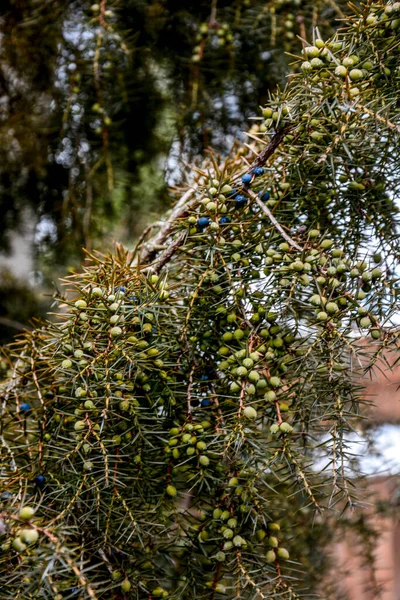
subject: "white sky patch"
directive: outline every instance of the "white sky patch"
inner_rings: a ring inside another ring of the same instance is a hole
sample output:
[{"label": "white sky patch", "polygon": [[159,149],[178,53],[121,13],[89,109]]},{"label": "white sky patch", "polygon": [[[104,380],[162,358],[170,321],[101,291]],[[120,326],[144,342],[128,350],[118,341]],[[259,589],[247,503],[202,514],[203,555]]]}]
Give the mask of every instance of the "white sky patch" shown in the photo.
[{"label": "white sky patch", "polygon": [[360,461],[362,470],[366,475],[385,474],[390,474],[392,475],[400,473],[400,425],[385,424],[375,429],[375,447],[372,452],[368,449],[368,445],[364,442],[364,448],[357,447],[361,455]]},{"label": "white sky patch", "polygon": [[[345,460],[345,469],[349,478],[357,474],[352,467],[350,463],[352,457],[358,462],[357,469],[363,476],[390,475],[400,474],[400,425],[392,424],[383,424],[373,429],[368,435],[373,438],[373,448],[369,439],[361,433],[354,432],[346,434],[343,444],[343,449],[349,458]],[[319,471],[324,470],[327,474],[332,468],[331,461],[332,457],[329,451],[331,448],[331,440],[327,436],[325,440],[328,444],[325,448],[326,455],[319,458],[313,463],[314,470]]]}]

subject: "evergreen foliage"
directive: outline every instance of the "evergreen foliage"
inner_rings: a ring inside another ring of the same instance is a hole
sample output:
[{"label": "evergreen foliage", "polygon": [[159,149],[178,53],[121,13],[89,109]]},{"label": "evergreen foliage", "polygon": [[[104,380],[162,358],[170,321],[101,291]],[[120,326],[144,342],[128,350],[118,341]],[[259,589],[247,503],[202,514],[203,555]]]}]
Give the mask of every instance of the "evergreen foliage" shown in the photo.
[{"label": "evergreen foliage", "polygon": [[148,213],[158,215],[166,206],[167,196],[163,179],[164,169],[174,179],[177,157],[190,161],[211,146],[226,151],[256,106],[265,102],[267,91],[284,82],[288,64],[283,51],[299,52],[301,45],[297,37],[309,35],[317,23],[323,32],[332,30],[346,3],[325,0],[316,7],[314,2],[274,2],[267,5],[259,0],[191,1],[126,0],[122,2],[101,1],[92,5],[81,0],[26,0],[19,2],[4,0],[0,8],[1,45],[0,90],[2,101],[0,116],[0,173],[1,249],[6,248],[10,231],[20,223],[28,207],[42,224],[39,251],[53,267],[54,262],[73,264],[74,258],[80,260],[82,245],[87,248],[108,236],[112,237],[118,224],[125,223],[121,234],[130,241],[149,221]]},{"label": "evergreen foliage", "polygon": [[[71,277],[74,292],[61,299],[58,320],[23,337],[15,346],[14,374],[4,383],[1,419],[2,468],[0,580],[5,598],[179,598],[183,599],[262,598],[310,598],[320,587],[330,538],[329,515],[346,517],[360,500],[355,480],[357,460],[348,453],[346,437],[360,415],[364,417],[366,400],[360,378],[397,347],[397,189],[399,178],[398,53],[399,3],[375,2],[356,9],[333,37],[306,46],[286,89],[270,97],[245,146],[236,145],[225,159],[211,152],[199,167],[188,171],[189,184],[153,239],[146,230],[133,253],[118,245],[113,255],[92,254],[82,274]],[[339,580],[322,597],[342,598]],[[369,539],[367,517],[365,528],[356,522],[361,537]]]}]

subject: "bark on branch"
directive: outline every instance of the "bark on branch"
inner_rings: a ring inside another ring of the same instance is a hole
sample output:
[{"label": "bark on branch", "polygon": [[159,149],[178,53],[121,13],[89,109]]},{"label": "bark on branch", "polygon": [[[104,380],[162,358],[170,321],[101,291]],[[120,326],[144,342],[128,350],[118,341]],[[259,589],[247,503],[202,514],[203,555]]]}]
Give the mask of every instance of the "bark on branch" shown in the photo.
[{"label": "bark on branch", "polygon": [[[153,238],[148,241],[143,249],[138,252],[138,257],[136,262],[143,266],[147,265],[145,271],[152,270],[159,272],[163,266],[167,263],[186,239],[186,235],[182,234],[161,254],[159,258],[155,261],[160,249],[172,232],[176,220],[185,216],[190,209],[196,202],[196,198],[193,198],[196,188],[191,188],[185,192],[176,205],[168,218],[162,225],[159,231]],[[265,165],[267,161],[276,150],[292,126],[286,125],[274,134],[269,143],[253,162],[247,172],[253,173],[255,168]],[[257,202],[263,211],[285,239],[294,247],[300,250],[302,249],[287,235],[269,210],[250,189],[246,189],[242,190],[250,197]],[[154,266],[150,264],[154,262]]]}]

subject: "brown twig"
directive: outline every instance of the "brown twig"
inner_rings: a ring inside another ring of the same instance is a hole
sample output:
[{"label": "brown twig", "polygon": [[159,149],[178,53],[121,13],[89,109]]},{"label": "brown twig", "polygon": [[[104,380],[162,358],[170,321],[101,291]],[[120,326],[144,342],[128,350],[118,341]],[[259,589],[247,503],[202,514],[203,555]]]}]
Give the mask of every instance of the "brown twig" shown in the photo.
[{"label": "brown twig", "polygon": [[256,193],[249,189],[243,189],[243,193],[250,197],[254,201],[258,204],[261,209],[281,235],[289,244],[298,250],[302,252],[302,248],[287,234],[274,216],[268,208],[257,195]]},{"label": "brown twig", "polygon": [[278,425],[281,425],[283,421],[281,414],[279,402],[276,399],[275,404],[275,408],[277,413]]},{"label": "brown twig", "polygon": [[272,137],[269,143],[261,152],[257,157],[251,164],[249,168],[246,172],[253,173],[255,168],[264,166],[267,161],[270,157],[276,150],[281,143],[288,132],[292,129],[293,125],[291,124],[287,124],[281,129],[276,132]]},{"label": "brown twig", "polygon": [[211,12],[209,22],[209,26],[211,27],[215,27],[217,24],[217,18],[216,20],[217,14],[217,0],[212,0]]},{"label": "brown twig", "polygon": [[33,329],[31,326],[25,325],[15,320],[9,319],[5,317],[0,317],[0,325],[18,330],[19,331],[32,331]]},{"label": "brown twig", "polygon": [[241,388],[239,400],[239,405],[238,416],[240,419],[241,415],[241,414],[244,408],[244,400],[246,389],[246,382],[244,379],[241,386]]},{"label": "brown twig", "polygon": [[[175,223],[177,219],[182,218],[196,201],[193,197],[195,192],[195,188],[190,188],[183,195],[174,208],[169,217],[164,223],[157,234],[146,245],[140,255],[138,255],[137,262],[143,265],[148,265],[157,255],[159,249],[166,240],[172,231]],[[263,166],[269,158],[276,150],[287,133],[293,126],[288,124],[274,134],[270,142],[251,164],[247,172],[253,173],[255,168]],[[158,273],[163,266],[167,263],[175,252],[183,243],[186,237],[186,232],[181,234],[161,256],[157,261],[156,265],[148,266],[144,271],[153,270]],[[243,190],[246,194],[255,199],[265,213],[284,238],[294,247],[301,251],[301,249],[285,232],[267,208],[251,190]]]},{"label": "brown twig", "polygon": [[171,232],[177,219],[184,216],[194,201],[193,196],[195,192],[195,188],[189,188],[183,195],[175,206],[168,219],[164,222],[156,236],[155,236],[147,243],[140,256],[140,264],[148,264],[154,259],[157,254],[157,248],[163,244]]},{"label": "brown twig", "polygon": [[299,25],[300,31],[300,35],[303,48],[306,46],[306,42],[305,41],[307,37],[306,29],[305,26],[304,19],[303,15],[300,15],[300,13],[297,17],[297,21]]},{"label": "brown twig", "polygon": [[[186,237],[186,231],[180,234],[161,255],[157,260],[143,270],[145,272],[150,271],[154,273],[158,273],[162,268],[171,258],[175,253],[178,248],[183,244]],[[154,247],[152,251],[157,251]]]}]

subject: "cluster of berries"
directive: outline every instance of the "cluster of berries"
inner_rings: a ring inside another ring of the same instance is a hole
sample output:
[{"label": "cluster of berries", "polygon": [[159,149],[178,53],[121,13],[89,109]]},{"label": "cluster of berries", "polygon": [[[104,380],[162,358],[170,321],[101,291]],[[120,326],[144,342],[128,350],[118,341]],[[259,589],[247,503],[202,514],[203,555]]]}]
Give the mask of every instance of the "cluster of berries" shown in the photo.
[{"label": "cluster of berries", "polygon": [[[237,189],[232,189],[227,193],[227,197],[234,199],[235,203],[235,209],[241,209],[247,204],[247,197]],[[263,175],[264,171],[263,167],[257,167],[251,172],[247,173],[242,176],[242,182],[244,189],[250,186],[254,177],[258,177]],[[197,228],[201,231],[210,225],[210,219],[204,216],[197,219]],[[222,225],[230,223],[230,218],[224,214],[219,220],[219,224]],[[262,201],[267,201],[270,197],[268,191],[262,194]]]}]

